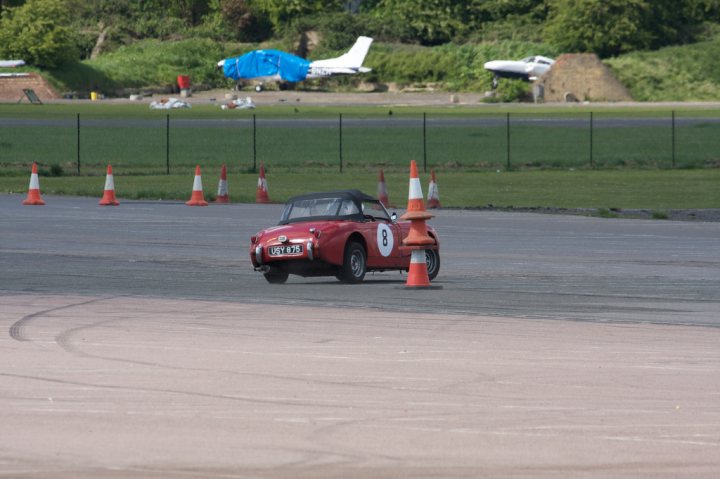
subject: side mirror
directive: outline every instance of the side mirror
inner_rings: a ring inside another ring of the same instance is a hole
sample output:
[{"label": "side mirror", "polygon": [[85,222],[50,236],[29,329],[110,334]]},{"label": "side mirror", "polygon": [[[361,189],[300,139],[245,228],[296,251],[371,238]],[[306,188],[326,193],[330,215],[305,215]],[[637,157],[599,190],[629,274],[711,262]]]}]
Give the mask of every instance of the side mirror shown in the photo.
[{"label": "side mirror", "polygon": [[396,222],[397,221],[397,217],[398,217],[396,212],[394,212],[391,214],[391,218],[392,222]]}]

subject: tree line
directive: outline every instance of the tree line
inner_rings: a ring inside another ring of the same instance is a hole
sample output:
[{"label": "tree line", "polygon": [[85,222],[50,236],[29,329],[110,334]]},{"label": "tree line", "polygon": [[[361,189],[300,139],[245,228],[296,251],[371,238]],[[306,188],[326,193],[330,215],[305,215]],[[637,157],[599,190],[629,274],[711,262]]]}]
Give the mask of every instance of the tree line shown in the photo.
[{"label": "tree line", "polygon": [[222,42],[259,42],[314,30],[322,34],[324,46],[329,49],[345,49],[359,35],[369,35],[379,41],[432,45],[492,42],[516,40],[546,43],[566,52],[593,52],[604,58],[639,50],[650,50],[669,45],[689,43],[717,34],[720,21],[720,0],[300,0],[0,0],[0,58],[17,58],[42,68],[57,68],[69,62],[88,58],[136,40],[151,38],[166,40],[200,37]]}]

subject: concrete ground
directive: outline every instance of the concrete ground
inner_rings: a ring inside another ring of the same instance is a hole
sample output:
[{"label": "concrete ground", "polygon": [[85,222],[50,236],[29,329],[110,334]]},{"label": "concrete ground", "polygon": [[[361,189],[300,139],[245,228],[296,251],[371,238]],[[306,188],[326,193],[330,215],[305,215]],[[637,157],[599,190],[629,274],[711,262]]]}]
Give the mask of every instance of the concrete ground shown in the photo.
[{"label": "concrete ground", "polygon": [[120,207],[98,207],[98,198],[45,197],[46,207],[22,206],[22,195],[0,195],[0,478],[354,478],[716,478],[720,470],[720,223],[656,221],[437,209],[432,222],[441,236],[441,290],[409,291],[401,288],[405,276],[389,272],[368,276],[362,285],[344,285],[331,278],[291,278],[286,285],[270,285],[249,265],[248,237],[277,221],[283,205],[230,204],[191,209],[182,202],[122,201]]},{"label": "concrete ground", "polygon": [[113,478],[218,477],[248,478],[547,477],[718,477],[720,467],[720,329],[639,324],[604,324],[464,315],[415,314],[362,309],[285,306],[135,297],[10,294],[0,297],[0,383],[0,478]]}]

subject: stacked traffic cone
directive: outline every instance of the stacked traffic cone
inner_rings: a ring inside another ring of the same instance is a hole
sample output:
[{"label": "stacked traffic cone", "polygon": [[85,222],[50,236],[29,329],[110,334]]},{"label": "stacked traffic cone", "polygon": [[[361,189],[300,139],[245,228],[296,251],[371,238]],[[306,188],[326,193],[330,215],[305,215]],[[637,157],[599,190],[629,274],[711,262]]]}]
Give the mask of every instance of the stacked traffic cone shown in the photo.
[{"label": "stacked traffic cone", "polygon": [[377,192],[378,200],[387,208],[391,208],[388,196],[383,169],[380,169],[378,181],[378,185]]},{"label": "stacked traffic cone", "polygon": [[218,185],[218,191],[216,201],[218,203],[229,203],[229,198],[227,184],[227,176],[226,165],[222,164],[220,179]]},{"label": "stacked traffic cone", "polygon": [[23,205],[45,205],[45,203],[41,197],[40,193],[37,164],[34,162],[32,166],[31,176],[27,198],[23,201]]},{"label": "stacked traffic cone", "polygon": [[416,163],[413,159],[411,165],[407,211],[400,219],[405,220],[411,220],[411,225],[408,235],[402,242],[404,250],[411,250],[411,259],[405,289],[438,289],[442,286],[431,286],[428,274],[425,253],[426,246],[436,243],[428,234],[425,221],[435,216],[425,210],[422,190]]},{"label": "stacked traffic cone", "polygon": [[264,165],[261,164],[257,186],[256,195],[256,203],[271,203],[268,195],[268,188],[267,181],[265,177],[265,172]]},{"label": "stacked traffic cone", "polygon": [[204,199],[203,189],[201,177],[201,172],[199,164],[196,168],[191,199],[185,203],[186,205],[193,206],[208,206],[208,203]]},{"label": "stacked traffic cone", "polygon": [[434,169],[431,169],[431,179],[429,184],[428,191],[427,208],[430,209],[440,208],[441,206],[439,196],[439,192],[438,188],[435,174]]},{"label": "stacked traffic cone", "polygon": [[112,170],[112,166],[108,164],[105,184],[103,196],[99,204],[100,205],[106,206],[110,205],[115,206],[120,205],[115,196],[113,174]]}]

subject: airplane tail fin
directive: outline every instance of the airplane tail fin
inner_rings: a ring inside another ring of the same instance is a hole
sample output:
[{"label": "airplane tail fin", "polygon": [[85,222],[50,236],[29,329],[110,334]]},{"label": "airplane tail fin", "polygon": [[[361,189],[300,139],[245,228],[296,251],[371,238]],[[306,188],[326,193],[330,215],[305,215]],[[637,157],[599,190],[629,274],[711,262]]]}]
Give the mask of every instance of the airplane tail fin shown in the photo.
[{"label": "airplane tail fin", "polygon": [[355,68],[359,68],[361,67],[373,41],[371,37],[359,36],[352,48],[345,54],[339,58],[348,62],[350,67]]},{"label": "airplane tail fin", "polygon": [[352,69],[356,71],[363,69],[362,64],[366,56],[373,41],[371,37],[359,36],[352,48],[346,53],[339,57],[316,61],[311,64],[314,66],[322,67],[345,68]]}]

